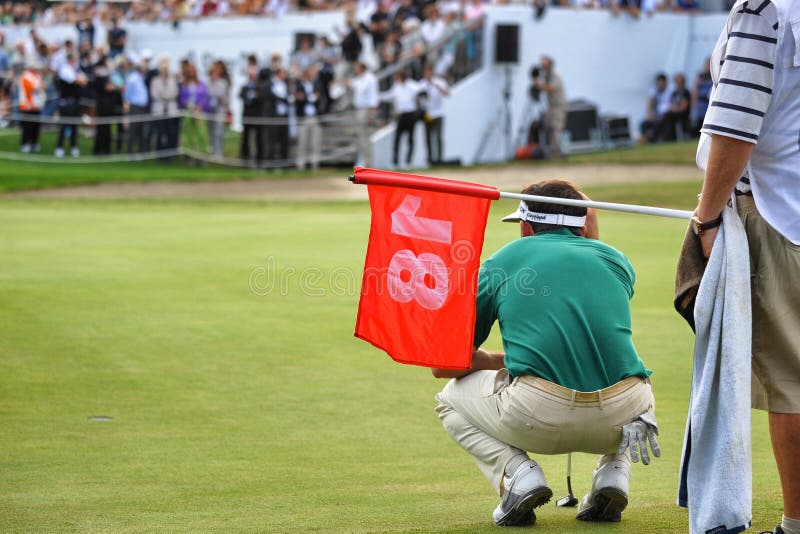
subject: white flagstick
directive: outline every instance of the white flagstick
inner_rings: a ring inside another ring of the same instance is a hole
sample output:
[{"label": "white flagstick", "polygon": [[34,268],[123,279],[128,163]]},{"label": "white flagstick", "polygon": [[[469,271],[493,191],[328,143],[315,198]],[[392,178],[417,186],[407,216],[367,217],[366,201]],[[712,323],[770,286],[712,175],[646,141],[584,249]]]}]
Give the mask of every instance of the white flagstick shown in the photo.
[{"label": "white flagstick", "polygon": [[571,199],[541,196],[516,193],[500,192],[500,198],[509,198],[555,204],[576,206],[624,212],[682,219],[690,219],[694,216],[692,211],[645,206]]}]

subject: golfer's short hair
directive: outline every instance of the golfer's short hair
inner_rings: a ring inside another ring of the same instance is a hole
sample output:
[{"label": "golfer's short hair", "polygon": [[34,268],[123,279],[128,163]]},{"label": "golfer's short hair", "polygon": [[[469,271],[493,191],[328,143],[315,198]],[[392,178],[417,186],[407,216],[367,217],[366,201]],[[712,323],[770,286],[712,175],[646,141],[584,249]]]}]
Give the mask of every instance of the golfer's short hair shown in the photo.
[{"label": "golfer's short hair", "polygon": [[[577,186],[566,180],[551,179],[538,182],[525,188],[521,193],[531,195],[580,200],[584,200]],[[587,207],[571,206],[531,201],[525,201],[530,211],[539,213],[550,214],[561,214],[578,217],[583,217],[587,215]],[[581,235],[581,229],[559,225],[536,223],[527,221],[535,233],[547,230],[561,228],[567,228],[577,235]]]}]

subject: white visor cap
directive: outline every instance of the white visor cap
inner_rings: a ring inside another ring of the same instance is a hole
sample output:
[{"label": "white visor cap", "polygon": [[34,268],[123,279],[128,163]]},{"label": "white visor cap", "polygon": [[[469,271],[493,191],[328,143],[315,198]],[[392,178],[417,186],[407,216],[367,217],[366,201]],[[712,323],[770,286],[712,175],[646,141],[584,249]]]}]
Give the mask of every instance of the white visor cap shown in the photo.
[{"label": "white visor cap", "polygon": [[526,201],[522,200],[517,210],[502,218],[501,221],[506,222],[518,222],[523,220],[528,222],[580,228],[584,226],[586,222],[586,216],[574,216],[559,214],[542,213],[531,211],[528,207]]}]

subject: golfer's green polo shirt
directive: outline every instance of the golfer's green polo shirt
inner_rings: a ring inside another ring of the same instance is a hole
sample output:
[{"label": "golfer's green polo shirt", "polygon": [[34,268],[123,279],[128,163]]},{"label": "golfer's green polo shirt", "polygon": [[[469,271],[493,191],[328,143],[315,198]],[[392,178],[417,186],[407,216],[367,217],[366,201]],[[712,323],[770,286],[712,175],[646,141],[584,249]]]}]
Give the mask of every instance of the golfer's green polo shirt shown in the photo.
[{"label": "golfer's green polo shirt", "polygon": [[624,255],[607,244],[575,235],[563,228],[517,239],[505,246],[484,262],[479,273],[475,338],[475,346],[479,347],[486,339],[495,320],[499,320],[505,355],[505,365],[511,376],[533,375],[572,389],[590,391],[601,390],[629,376],[649,376],[650,372],[636,353],[632,340],[630,306],[635,276],[632,266]]}]

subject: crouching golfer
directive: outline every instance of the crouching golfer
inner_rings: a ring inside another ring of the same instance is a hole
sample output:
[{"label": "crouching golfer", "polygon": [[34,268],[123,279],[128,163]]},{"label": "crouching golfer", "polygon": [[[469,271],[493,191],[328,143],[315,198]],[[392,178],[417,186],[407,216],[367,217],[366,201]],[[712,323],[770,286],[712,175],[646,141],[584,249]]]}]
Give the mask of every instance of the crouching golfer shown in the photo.
[{"label": "crouching golfer", "polygon": [[[655,456],[660,456],[652,390],[648,379],[649,373],[632,344],[629,301],[633,294],[634,272],[624,254],[599,241],[595,213],[587,208],[523,201],[517,211],[502,220],[519,222],[522,237],[504,246],[485,262],[479,271],[474,352],[470,371],[433,369],[434,377],[453,378],[437,396],[437,412],[450,436],[472,456],[501,499],[492,516],[497,525],[517,526],[535,523],[535,509],[549,501],[552,495],[540,466],[525,451],[540,454],[579,452],[601,454],[589,493],[582,499],[576,518],[588,521],[619,521],[629,499],[630,459],[648,464],[647,440]],[[525,188],[524,194],[579,199],[584,196],[568,181],[546,180]],[[480,348],[496,319],[499,323],[505,353],[490,353]]]}]

